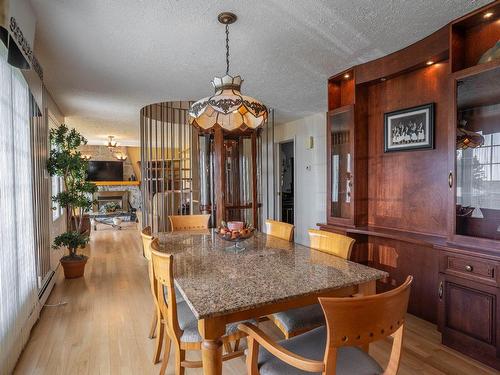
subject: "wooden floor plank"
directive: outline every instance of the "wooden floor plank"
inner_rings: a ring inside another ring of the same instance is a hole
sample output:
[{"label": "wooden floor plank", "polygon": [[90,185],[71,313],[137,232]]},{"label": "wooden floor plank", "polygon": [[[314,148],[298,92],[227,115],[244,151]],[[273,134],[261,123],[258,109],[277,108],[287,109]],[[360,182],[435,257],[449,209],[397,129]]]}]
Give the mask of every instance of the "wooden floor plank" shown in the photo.
[{"label": "wooden floor plank", "polygon": [[[68,303],[58,307],[45,307],[15,370],[15,374],[65,375],[70,374],[95,375],[158,374],[161,364],[152,365],[152,356],[154,341],[147,338],[152,310],[152,303],[148,284],[147,265],[142,255],[139,232],[133,227],[119,231],[100,225],[97,231],[93,232],[90,243],[86,250],[90,257],[84,278],[76,280],[66,280],[60,275],[47,304]],[[429,375],[451,374],[456,375],[489,375],[497,372],[440,344],[440,335],[433,324],[408,315],[400,375],[424,374]],[[369,352],[384,366],[387,361],[391,343],[387,340],[373,344]],[[245,374],[244,361],[239,358],[224,364],[224,374],[236,375]],[[261,327],[275,338],[280,338],[280,332],[269,322],[264,322]],[[172,350],[167,373],[174,375]],[[202,374],[201,369],[188,369],[186,374]],[[200,359],[199,353],[189,353],[187,358]]]}]

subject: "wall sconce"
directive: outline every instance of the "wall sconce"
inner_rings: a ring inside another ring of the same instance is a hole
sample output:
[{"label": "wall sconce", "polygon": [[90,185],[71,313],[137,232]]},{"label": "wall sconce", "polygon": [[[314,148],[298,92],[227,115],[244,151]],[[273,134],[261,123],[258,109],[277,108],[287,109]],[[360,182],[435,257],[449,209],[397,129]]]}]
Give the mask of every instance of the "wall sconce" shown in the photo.
[{"label": "wall sconce", "polygon": [[121,153],[120,154],[116,154],[114,155],[117,160],[121,161],[125,161],[127,159],[127,155],[125,155]]}]

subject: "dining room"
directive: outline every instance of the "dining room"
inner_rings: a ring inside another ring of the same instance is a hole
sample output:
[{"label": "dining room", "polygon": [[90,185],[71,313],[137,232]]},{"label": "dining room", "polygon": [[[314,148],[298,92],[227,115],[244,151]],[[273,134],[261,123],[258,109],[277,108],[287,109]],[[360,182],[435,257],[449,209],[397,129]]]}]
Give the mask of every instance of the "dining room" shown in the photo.
[{"label": "dining room", "polygon": [[139,2],[4,0],[0,1],[0,111],[2,139],[0,146],[0,343],[0,374],[87,374],[326,375],[413,374],[488,375],[500,372],[500,0],[403,1],[399,2],[346,1],[192,2],[161,1]]}]

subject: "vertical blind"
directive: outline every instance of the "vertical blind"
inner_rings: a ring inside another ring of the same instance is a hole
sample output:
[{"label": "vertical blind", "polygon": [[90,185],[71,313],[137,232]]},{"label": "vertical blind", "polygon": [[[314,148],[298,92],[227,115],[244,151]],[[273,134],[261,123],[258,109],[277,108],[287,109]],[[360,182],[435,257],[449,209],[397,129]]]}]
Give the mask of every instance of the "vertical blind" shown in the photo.
[{"label": "vertical blind", "polygon": [[19,71],[6,63],[6,48],[0,44],[0,374],[7,374],[11,372],[26,341],[37,314],[37,286],[34,239],[34,223],[31,136],[30,129],[30,106],[28,85]]}]

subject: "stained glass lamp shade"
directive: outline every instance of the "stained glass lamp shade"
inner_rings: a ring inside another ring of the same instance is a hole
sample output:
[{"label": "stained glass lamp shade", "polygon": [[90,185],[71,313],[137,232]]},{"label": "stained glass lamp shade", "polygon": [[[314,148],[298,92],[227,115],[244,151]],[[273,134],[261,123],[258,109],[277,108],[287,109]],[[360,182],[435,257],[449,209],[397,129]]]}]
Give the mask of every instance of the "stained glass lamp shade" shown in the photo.
[{"label": "stained glass lamp shade", "polygon": [[213,96],[204,98],[194,103],[189,110],[189,123],[197,127],[206,130],[218,125],[224,129],[230,131],[238,129],[242,130],[259,128],[267,119],[268,113],[266,106],[256,99],[241,94],[240,89],[243,81],[240,76],[233,77],[228,74],[223,77],[215,77],[212,82],[215,92]]}]

